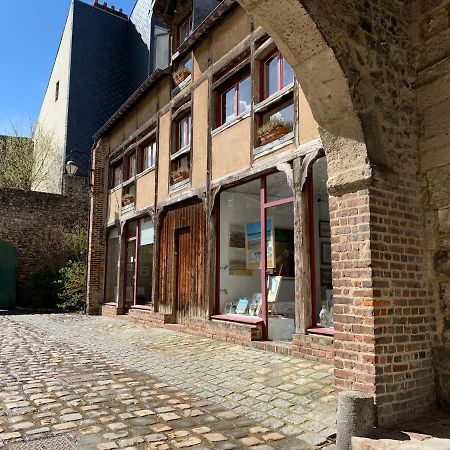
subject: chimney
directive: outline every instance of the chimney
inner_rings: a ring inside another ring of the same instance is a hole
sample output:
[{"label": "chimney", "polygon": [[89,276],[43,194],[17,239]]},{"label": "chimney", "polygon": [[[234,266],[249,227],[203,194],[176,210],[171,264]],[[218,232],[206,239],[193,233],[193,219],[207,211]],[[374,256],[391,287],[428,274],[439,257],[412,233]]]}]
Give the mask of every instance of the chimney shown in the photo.
[{"label": "chimney", "polygon": [[107,2],[103,2],[101,5],[98,0],[93,0],[93,6],[97,8],[123,18],[128,19],[127,15],[123,13],[123,9],[121,8],[117,10],[116,9],[114,5],[111,5],[109,8]]}]

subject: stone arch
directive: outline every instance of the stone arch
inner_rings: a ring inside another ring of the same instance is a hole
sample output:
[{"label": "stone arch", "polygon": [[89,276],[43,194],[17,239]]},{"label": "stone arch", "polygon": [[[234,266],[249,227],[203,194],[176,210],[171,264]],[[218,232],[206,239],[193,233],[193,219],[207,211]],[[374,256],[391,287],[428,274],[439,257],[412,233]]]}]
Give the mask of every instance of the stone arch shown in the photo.
[{"label": "stone arch", "polygon": [[[238,0],[241,5],[270,35],[294,70],[320,129],[321,136],[327,156],[329,168],[329,188],[331,193],[339,194],[367,186],[371,177],[371,167],[365,140],[365,135],[358,111],[354,104],[351,87],[334,51],[328,43],[323,33],[303,4],[308,2],[296,0],[279,0],[275,2],[268,0]],[[328,30],[331,40],[336,32],[331,25]]]}]

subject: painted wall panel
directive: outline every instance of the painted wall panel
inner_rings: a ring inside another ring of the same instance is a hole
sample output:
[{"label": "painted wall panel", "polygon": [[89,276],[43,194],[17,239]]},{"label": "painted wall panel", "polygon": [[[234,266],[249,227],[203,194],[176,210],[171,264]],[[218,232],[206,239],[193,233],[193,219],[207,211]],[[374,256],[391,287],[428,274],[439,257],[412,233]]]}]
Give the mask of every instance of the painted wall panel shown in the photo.
[{"label": "painted wall panel", "polygon": [[192,170],[192,177],[191,184],[193,188],[205,186],[207,181],[207,157],[208,135],[208,110],[209,106],[208,97],[208,81],[201,83],[194,92],[193,97],[193,103],[194,107],[193,116],[193,136],[192,159],[193,163]]},{"label": "painted wall panel", "polygon": [[112,222],[120,216],[121,208],[122,189],[120,188],[108,194],[108,209],[107,211],[108,223]]},{"label": "painted wall panel", "polygon": [[136,208],[137,210],[145,208],[153,205],[155,200],[155,172],[154,170],[138,178],[136,184]]}]

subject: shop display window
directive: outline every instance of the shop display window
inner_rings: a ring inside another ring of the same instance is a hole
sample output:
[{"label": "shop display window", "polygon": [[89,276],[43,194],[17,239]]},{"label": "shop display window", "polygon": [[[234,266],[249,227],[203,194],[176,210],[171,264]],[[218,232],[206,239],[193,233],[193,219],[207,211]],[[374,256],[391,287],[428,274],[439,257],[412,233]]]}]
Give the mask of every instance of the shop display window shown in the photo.
[{"label": "shop display window", "polygon": [[[220,273],[219,304],[220,314],[230,316],[239,321],[245,321],[249,318],[259,318],[267,322],[268,339],[279,341],[291,340],[295,330],[294,222],[292,191],[287,184],[285,175],[280,173],[262,177],[254,181],[231,188],[222,193],[220,199],[220,244],[219,255]],[[265,233],[266,258],[262,258],[262,237]]]},{"label": "shop display window", "polygon": [[326,158],[324,157],[316,161],[313,166],[312,177],[312,198],[313,226],[314,234],[313,238],[314,244],[314,271],[316,299],[313,308],[313,326],[323,328],[332,328],[334,324],[334,308],[332,278],[331,261],[331,248],[330,225],[328,192],[327,191],[327,165]]},{"label": "shop display window", "polygon": [[140,220],[139,231],[139,245],[137,259],[137,286],[135,304],[140,305],[150,305],[152,302],[152,284],[153,270],[154,238],[154,228],[153,223],[150,218],[145,218]]},{"label": "shop display window", "polygon": [[106,263],[105,286],[104,302],[117,302],[117,282],[118,270],[119,248],[119,236],[117,227],[108,231],[107,236]]}]

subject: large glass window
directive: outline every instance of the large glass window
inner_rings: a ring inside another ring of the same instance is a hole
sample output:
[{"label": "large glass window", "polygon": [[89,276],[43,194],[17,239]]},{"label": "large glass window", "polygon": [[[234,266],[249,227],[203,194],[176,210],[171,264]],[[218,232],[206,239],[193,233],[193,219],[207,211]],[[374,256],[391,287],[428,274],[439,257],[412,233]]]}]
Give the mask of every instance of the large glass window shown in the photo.
[{"label": "large glass window", "polygon": [[105,302],[117,302],[118,267],[119,261],[119,236],[117,228],[110,229],[107,234],[106,266],[105,283],[105,293],[104,298]]},{"label": "large glass window", "polygon": [[150,218],[140,219],[139,232],[139,246],[137,260],[137,282],[136,299],[135,303],[138,305],[150,305],[152,302],[152,278],[153,274],[154,230],[153,223]]},{"label": "large glass window", "polygon": [[170,182],[171,186],[187,183],[190,177],[190,158],[191,136],[191,114],[189,114],[180,119],[176,124],[176,137],[175,135],[176,144],[171,159]]},{"label": "large glass window", "polygon": [[134,304],[136,283],[136,274],[137,252],[137,236],[138,226],[136,221],[127,224],[126,237],[126,241],[125,272],[125,306],[129,307]]},{"label": "large glass window", "polygon": [[313,327],[329,328],[333,327],[334,321],[334,307],[331,264],[331,248],[330,225],[328,192],[327,191],[327,165],[326,158],[324,157],[316,161],[313,166],[312,179],[312,191],[310,208],[312,212],[314,234],[313,238],[314,244],[314,271],[316,299],[313,305]]},{"label": "large glass window", "polygon": [[[286,176],[280,172],[248,183],[231,188],[223,192],[220,197],[220,243],[219,256],[220,280],[218,305],[220,314],[227,316],[227,320],[246,321],[254,321],[259,319],[265,324],[268,338],[277,341],[291,340],[295,330],[295,297],[294,250],[294,220],[292,191],[287,184]],[[261,257],[264,253],[265,246],[266,258]]]}]

